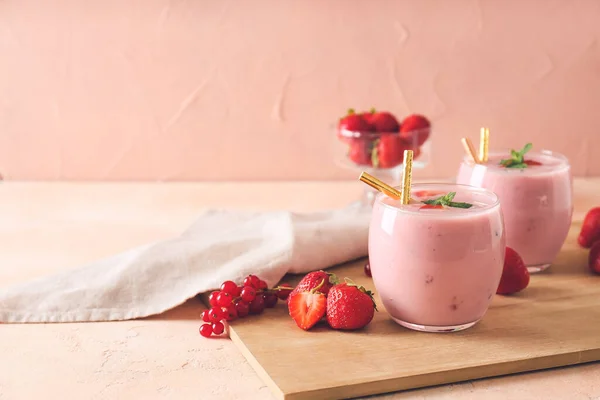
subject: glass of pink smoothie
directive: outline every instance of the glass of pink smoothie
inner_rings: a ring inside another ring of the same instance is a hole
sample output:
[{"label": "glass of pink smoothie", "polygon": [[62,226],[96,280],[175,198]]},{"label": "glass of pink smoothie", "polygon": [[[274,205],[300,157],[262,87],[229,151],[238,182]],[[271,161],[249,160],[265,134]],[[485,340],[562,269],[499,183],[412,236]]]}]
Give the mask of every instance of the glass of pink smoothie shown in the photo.
[{"label": "glass of pink smoothie", "polygon": [[[386,310],[397,323],[411,329],[428,332],[449,332],[463,330],[476,324],[486,313],[498,286],[502,273],[505,250],[505,239],[503,219],[498,197],[491,191],[464,185],[448,184],[413,184],[411,204],[405,205],[383,194],[376,196],[371,219],[368,242],[370,266],[374,284]],[[460,208],[449,206],[431,206],[423,203],[452,192],[456,193],[453,202],[471,204],[471,208]]]},{"label": "glass of pink smoothie", "polygon": [[566,157],[549,151],[527,152],[524,158],[532,164],[524,168],[506,168],[500,164],[500,160],[509,158],[510,150],[490,152],[487,163],[476,164],[469,158],[465,158],[459,167],[456,183],[485,188],[497,194],[500,200],[505,223],[507,245],[519,253],[531,273],[542,271],[549,267],[559,252],[567,236],[571,223],[573,209],[571,168]]}]

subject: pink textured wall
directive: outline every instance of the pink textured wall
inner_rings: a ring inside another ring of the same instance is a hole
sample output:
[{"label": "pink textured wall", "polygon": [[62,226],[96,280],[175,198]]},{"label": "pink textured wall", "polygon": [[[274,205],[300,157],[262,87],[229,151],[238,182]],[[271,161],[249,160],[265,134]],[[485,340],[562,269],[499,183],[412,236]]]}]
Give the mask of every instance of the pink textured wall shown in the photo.
[{"label": "pink textured wall", "polygon": [[270,179],[355,178],[355,174],[340,169],[331,160],[331,124],[348,106],[389,108],[398,113],[421,112],[434,119],[433,163],[418,176],[449,176],[462,154],[459,138],[469,133],[476,139],[480,125],[490,126],[495,146],[522,146],[526,141],[565,153],[573,162],[575,175],[600,175],[598,112],[600,105],[600,1],[590,0],[437,0],[399,1],[321,0],[185,1],[171,0],[1,0],[0,9],[0,171],[7,179]]}]

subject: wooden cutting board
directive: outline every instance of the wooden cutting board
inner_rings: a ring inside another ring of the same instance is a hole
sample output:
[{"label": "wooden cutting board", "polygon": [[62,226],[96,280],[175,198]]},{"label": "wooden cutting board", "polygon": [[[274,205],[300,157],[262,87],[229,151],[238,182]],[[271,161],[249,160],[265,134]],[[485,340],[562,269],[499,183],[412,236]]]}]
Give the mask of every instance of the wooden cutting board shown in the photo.
[{"label": "wooden cutting board", "polygon": [[[337,332],[324,326],[305,332],[296,327],[283,303],[263,314],[233,322],[229,334],[259,375],[279,399],[335,399],[361,396],[569,365],[600,360],[600,276],[592,275],[587,268],[587,252],[575,245],[580,224],[574,224],[561,253],[550,269],[532,277],[529,287],[520,293],[509,297],[495,296],[491,308],[479,324],[463,332],[440,334],[414,332],[401,327],[392,321],[377,298],[380,310],[367,328],[358,332]],[[364,259],[356,262],[330,269],[340,277],[347,276],[370,289],[375,289],[370,278],[363,274]],[[290,277],[285,281],[295,283],[300,277]]]}]

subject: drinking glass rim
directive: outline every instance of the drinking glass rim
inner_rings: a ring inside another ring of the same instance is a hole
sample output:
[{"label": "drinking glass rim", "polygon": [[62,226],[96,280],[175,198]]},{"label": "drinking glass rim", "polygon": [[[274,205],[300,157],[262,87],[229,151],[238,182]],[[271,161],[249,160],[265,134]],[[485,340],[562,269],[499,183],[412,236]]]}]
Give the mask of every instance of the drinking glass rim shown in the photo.
[{"label": "drinking glass rim", "polygon": [[[405,208],[401,205],[397,206],[383,202],[383,197],[390,197],[383,193],[378,193],[375,198],[375,202],[379,203],[385,207],[405,213],[431,217],[431,216],[452,218],[461,217],[482,213],[500,207],[500,198],[491,190],[470,185],[447,182],[430,182],[426,183],[414,183],[411,188],[411,193],[420,190],[427,190],[427,188],[440,190],[440,187],[449,189],[441,192],[458,191],[450,188],[458,188],[473,193],[479,193],[488,196],[492,199],[492,203],[473,209],[464,209],[464,213],[448,213],[430,212],[433,210],[423,211],[416,209],[411,209]],[[401,191],[401,185],[394,188]]]}]

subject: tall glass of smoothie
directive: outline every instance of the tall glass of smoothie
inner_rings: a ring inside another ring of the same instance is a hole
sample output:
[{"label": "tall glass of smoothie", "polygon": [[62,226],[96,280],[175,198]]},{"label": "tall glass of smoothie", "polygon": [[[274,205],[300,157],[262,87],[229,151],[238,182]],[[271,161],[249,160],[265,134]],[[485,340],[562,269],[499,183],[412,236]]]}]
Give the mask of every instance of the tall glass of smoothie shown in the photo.
[{"label": "tall glass of smoothie", "polygon": [[530,273],[542,271],[549,267],[559,252],[567,236],[571,223],[573,209],[571,169],[568,160],[562,155],[548,151],[525,151],[520,164],[516,164],[516,168],[509,165],[514,155],[523,152],[525,148],[519,152],[507,150],[490,152],[487,161],[480,164],[474,163],[470,157],[466,157],[461,164],[457,176],[457,183],[470,185],[487,189],[497,194],[500,200],[505,222],[507,245],[519,253],[527,266]]},{"label": "tall glass of smoothie", "polygon": [[405,205],[381,193],[375,199],[370,225],[368,242],[370,267],[375,287],[386,310],[397,323],[411,329],[428,332],[449,332],[463,330],[476,324],[486,313],[498,286],[502,274],[505,251],[505,239],[503,218],[498,197],[491,191],[464,185],[446,184],[413,184],[411,201]]}]

